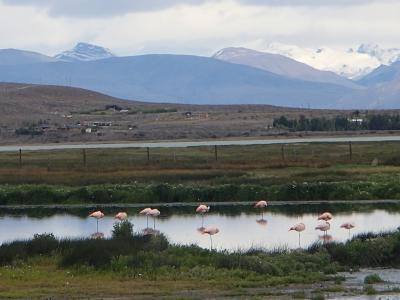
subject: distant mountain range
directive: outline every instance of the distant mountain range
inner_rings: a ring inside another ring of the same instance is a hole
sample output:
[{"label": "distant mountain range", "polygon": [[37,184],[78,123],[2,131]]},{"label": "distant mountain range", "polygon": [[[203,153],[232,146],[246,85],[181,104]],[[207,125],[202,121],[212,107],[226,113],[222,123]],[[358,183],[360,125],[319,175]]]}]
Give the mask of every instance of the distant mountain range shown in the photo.
[{"label": "distant mountain range", "polygon": [[[29,83],[71,86],[89,89],[116,97],[153,102],[174,102],[192,104],[266,104],[282,106],[321,108],[400,108],[400,87],[399,63],[395,62],[398,54],[396,49],[383,50],[378,47],[364,45],[358,49],[355,57],[374,57],[377,69],[358,80],[351,80],[330,71],[320,70],[303,62],[287,57],[289,52],[285,55],[261,52],[244,48],[226,48],[218,51],[212,58],[186,55],[148,55],[124,57],[116,57],[110,50],[97,46],[84,43],[79,43],[72,49],[51,57],[32,52],[12,49],[0,50],[0,81],[6,82]],[[332,54],[331,59],[333,66],[339,58]],[[321,49],[318,54],[326,56],[329,51]],[[390,63],[390,66],[381,66],[380,61]],[[365,70],[366,64],[360,64],[359,68]]]}]

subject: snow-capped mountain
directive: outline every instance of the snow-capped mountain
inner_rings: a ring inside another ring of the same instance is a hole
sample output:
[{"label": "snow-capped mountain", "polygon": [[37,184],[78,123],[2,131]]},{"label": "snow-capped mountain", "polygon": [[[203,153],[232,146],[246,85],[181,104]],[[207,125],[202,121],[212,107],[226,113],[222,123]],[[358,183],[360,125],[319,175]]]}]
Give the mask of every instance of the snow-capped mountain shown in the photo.
[{"label": "snow-capped mountain", "polygon": [[91,61],[103,59],[110,58],[115,56],[109,49],[94,45],[80,42],[73,49],[65,51],[55,56],[55,58],[61,61],[69,62],[84,61]]},{"label": "snow-capped mountain", "polygon": [[322,82],[340,85],[352,88],[359,88],[355,83],[332,72],[319,70],[308,65],[282,55],[267,53],[241,47],[232,47],[228,48],[225,48],[217,52],[212,56],[213,58],[233,63],[245,65],[257,68],[276,74],[307,81],[318,82]]},{"label": "snow-capped mountain", "polygon": [[352,79],[357,79],[364,76],[383,64],[388,65],[400,59],[400,49],[385,49],[381,48],[377,45],[371,44],[363,44],[355,50],[353,48],[347,49],[339,49],[324,47],[316,49],[278,43],[272,43],[265,46],[261,46],[259,50],[270,53],[283,55],[309,65],[317,69],[334,72],[342,76]]},{"label": "snow-capped mountain", "polygon": [[399,60],[400,60],[400,49],[396,48],[382,49],[379,45],[369,43],[371,44],[361,44],[357,50],[358,53],[364,53],[376,58],[383,64],[386,65],[390,65],[395,62]]}]

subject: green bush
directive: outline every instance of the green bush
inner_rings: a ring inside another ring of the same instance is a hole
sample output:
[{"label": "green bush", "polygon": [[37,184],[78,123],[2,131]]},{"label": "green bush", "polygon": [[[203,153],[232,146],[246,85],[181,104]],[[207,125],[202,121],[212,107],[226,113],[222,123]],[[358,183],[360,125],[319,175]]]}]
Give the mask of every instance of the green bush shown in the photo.
[{"label": "green bush", "polygon": [[370,284],[379,283],[383,282],[383,281],[378,274],[373,274],[366,276],[364,279],[364,283],[366,284]]},{"label": "green bush", "polygon": [[117,222],[113,225],[112,236],[114,239],[117,238],[132,238],[133,236],[133,224],[127,220],[123,220],[125,221]]}]

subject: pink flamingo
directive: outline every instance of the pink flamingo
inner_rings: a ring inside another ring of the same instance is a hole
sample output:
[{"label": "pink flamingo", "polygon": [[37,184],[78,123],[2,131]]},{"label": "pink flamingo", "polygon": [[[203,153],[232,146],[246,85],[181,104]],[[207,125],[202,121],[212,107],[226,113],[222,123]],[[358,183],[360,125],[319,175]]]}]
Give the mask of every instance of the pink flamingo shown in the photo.
[{"label": "pink flamingo", "polygon": [[330,223],[326,221],[325,222],[325,223],[320,224],[315,227],[316,230],[319,230],[324,232],[324,237],[328,236],[327,235],[327,232],[330,228]]},{"label": "pink flamingo", "polygon": [[154,226],[153,227],[155,231],[155,218],[159,216],[160,215],[160,211],[157,209],[150,209],[152,210],[148,211],[146,215],[149,216],[151,216],[152,217],[154,222]]},{"label": "pink flamingo", "polygon": [[100,211],[96,211],[94,212],[90,214],[89,213],[89,217],[91,217],[96,218],[97,224],[97,233],[99,232],[98,228],[98,224],[99,220],[100,219],[104,217],[104,213],[103,213]]},{"label": "pink flamingo", "polygon": [[147,223],[147,228],[149,227],[148,224],[148,213],[153,209],[149,208],[146,208],[142,210],[138,213],[141,215],[146,215]]},{"label": "pink flamingo", "polygon": [[205,228],[202,232],[202,234],[208,234],[210,237],[210,249],[211,251],[213,246],[212,241],[212,235],[214,235],[218,233],[219,231],[220,230],[216,227],[207,227],[209,228]]},{"label": "pink flamingo", "polygon": [[326,212],[322,214],[318,217],[318,221],[319,220],[329,221],[332,220],[333,216],[330,212]]},{"label": "pink flamingo", "polygon": [[352,230],[355,226],[354,223],[348,222],[344,223],[339,227],[347,229],[349,234],[349,238],[350,238],[350,234],[351,228]]},{"label": "pink flamingo", "polygon": [[268,204],[267,205],[267,201],[263,200],[259,200],[261,201],[256,202],[255,206],[253,207],[261,209],[262,214],[262,218],[263,220],[263,216],[264,208],[266,208]]},{"label": "pink flamingo", "polygon": [[210,208],[210,206],[207,206],[203,204],[199,205],[196,209],[196,213],[200,213],[202,218],[202,224],[201,228],[205,227],[204,226],[204,214],[208,212],[209,212]]},{"label": "pink flamingo", "polygon": [[115,219],[118,219],[119,221],[123,221],[127,219],[128,217],[127,213],[125,212],[120,212],[115,215]]},{"label": "pink flamingo", "polygon": [[298,232],[299,248],[301,248],[300,238],[301,232],[305,230],[306,228],[305,224],[303,223],[299,223],[289,229],[289,231],[292,231],[293,230]]}]

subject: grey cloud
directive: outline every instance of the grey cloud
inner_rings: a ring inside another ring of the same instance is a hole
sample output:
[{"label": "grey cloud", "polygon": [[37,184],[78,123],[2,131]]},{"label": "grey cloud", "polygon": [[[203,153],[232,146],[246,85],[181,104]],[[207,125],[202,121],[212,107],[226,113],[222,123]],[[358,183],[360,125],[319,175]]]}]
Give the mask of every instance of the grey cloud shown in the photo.
[{"label": "grey cloud", "polygon": [[[81,17],[104,17],[120,15],[132,12],[161,10],[167,8],[180,4],[191,5],[198,5],[209,2],[223,1],[221,0],[39,0],[41,1],[33,0],[0,0],[3,4],[18,6],[31,6],[46,9],[50,15],[56,16]],[[245,5],[276,6],[342,6],[357,5],[376,2],[394,2],[397,0],[233,0],[236,2]]]}]

